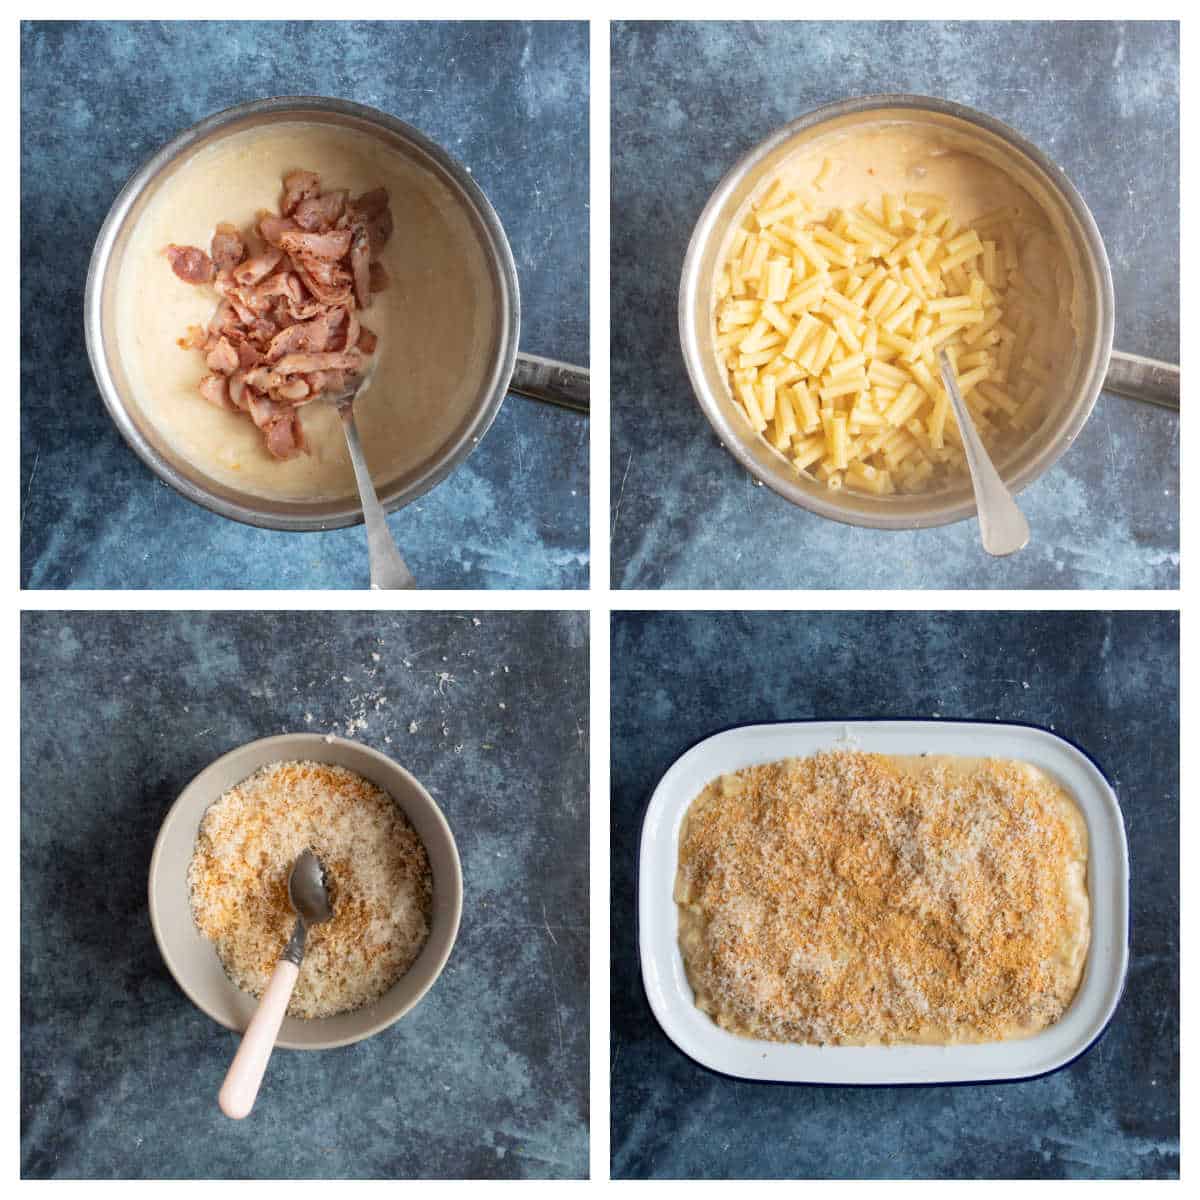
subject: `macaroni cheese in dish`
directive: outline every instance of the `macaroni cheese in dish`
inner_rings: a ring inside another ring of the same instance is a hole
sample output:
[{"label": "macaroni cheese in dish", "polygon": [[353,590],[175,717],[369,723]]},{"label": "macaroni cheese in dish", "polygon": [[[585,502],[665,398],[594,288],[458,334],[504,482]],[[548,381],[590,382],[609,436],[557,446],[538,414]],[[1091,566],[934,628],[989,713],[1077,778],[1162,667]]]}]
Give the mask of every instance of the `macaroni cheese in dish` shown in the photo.
[{"label": "macaroni cheese in dish", "polygon": [[999,166],[972,153],[964,142],[917,122],[894,121],[828,135],[804,144],[757,189],[727,238],[717,275],[714,299],[715,345],[733,396],[749,425],[802,473],[810,473],[829,488],[881,495],[946,488],[967,474],[961,439],[937,366],[937,353],[945,348],[978,430],[993,457],[1003,460],[1040,422],[1053,398],[1055,382],[1074,359],[1075,276],[1048,219],[1033,198]]},{"label": "macaroni cheese in dish", "polygon": [[1041,770],[1023,762],[946,756],[902,757],[841,751],[753,766],[715,779],[692,802],[681,825],[675,890],[680,948],[697,1007],[734,1034],[770,1041],[844,1045],[988,1043],[1029,1036],[1060,1020],[1081,981],[1090,939],[1087,827],[1073,798]]}]

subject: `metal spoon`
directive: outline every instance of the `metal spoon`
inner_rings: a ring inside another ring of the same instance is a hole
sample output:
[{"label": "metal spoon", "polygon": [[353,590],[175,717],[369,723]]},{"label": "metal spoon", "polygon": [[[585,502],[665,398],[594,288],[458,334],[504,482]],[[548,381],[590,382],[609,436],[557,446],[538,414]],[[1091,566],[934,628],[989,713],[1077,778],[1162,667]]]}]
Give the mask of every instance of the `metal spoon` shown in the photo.
[{"label": "metal spoon", "polygon": [[354,400],[369,386],[374,366],[350,390],[329,398],[339,413],[354,471],[366,528],[372,590],[415,589],[416,583],[391,534],[372,482],[354,419],[353,410]]},{"label": "metal spoon", "polygon": [[238,1119],[246,1117],[252,1109],[296,982],[303,957],[308,926],[328,921],[332,915],[332,908],[325,885],[323,869],[319,859],[307,848],[296,860],[289,875],[288,890],[290,902],[298,918],[291,937],[279,960],[230,1066],[219,1094],[219,1108],[228,1117]]},{"label": "metal spoon", "polygon": [[1006,556],[1021,549],[1029,542],[1030,530],[1026,520],[995,468],[977,432],[958,387],[956,377],[945,350],[939,350],[940,372],[957,419],[976,500],[982,544],[986,552],[994,556]]}]

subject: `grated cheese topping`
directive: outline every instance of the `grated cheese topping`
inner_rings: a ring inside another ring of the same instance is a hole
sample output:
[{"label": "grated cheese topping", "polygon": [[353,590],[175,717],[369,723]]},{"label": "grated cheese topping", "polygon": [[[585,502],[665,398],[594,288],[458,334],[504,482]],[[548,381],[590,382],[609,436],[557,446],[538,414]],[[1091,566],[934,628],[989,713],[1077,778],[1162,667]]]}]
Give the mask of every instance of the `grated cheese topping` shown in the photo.
[{"label": "grated cheese topping", "polygon": [[228,791],[208,808],[202,820],[188,874],[193,915],[200,932],[213,943],[229,978],[242,990],[261,997],[297,920],[286,889],[292,865],[306,847],[320,858],[334,913],[330,921],[309,927],[303,961],[288,1011],[290,1016],[308,1019],[326,1017],[365,1006],[385,994],[413,963],[429,937],[432,902],[432,875],[426,849],[402,810],[386,792],[354,772],[340,766],[314,762],[280,762],[266,766]]},{"label": "grated cheese topping", "polygon": [[1072,798],[1050,778],[1029,764],[1007,761],[834,752],[751,767],[712,781],[690,806],[681,830],[676,885],[681,951],[698,1006],[731,1032],[767,1040],[816,1044],[952,1043],[994,1041],[1031,1035],[1061,1018],[1079,986],[1089,942],[1086,824]]}]

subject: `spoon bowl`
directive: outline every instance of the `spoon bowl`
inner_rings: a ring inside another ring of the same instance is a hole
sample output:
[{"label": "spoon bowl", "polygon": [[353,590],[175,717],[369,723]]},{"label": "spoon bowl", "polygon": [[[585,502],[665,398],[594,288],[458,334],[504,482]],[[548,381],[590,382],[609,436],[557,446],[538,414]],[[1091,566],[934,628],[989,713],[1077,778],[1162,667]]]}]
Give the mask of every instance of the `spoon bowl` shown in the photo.
[{"label": "spoon bowl", "polygon": [[289,875],[288,889],[289,899],[299,918],[307,925],[320,924],[328,921],[333,915],[332,905],[326,887],[324,869],[319,859],[311,850],[305,849],[297,859]]}]

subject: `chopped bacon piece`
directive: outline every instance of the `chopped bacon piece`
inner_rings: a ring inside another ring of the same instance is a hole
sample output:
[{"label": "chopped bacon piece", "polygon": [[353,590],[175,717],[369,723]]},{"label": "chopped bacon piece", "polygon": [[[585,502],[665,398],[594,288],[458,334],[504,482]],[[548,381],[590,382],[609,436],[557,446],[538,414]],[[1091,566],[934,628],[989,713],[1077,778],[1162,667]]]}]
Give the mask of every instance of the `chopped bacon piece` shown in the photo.
[{"label": "chopped bacon piece", "polygon": [[220,337],[206,355],[206,362],[210,370],[222,374],[229,375],[238,368],[240,360],[238,352],[226,337]]},{"label": "chopped bacon piece", "polygon": [[300,202],[294,213],[294,221],[302,230],[313,232],[322,232],[333,228],[345,210],[348,193],[343,190],[310,197]]},{"label": "chopped bacon piece", "polygon": [[372,260],[377,259],[390,238],[394,228],[392,217],[389,209],[385,208],[382,212],[368,219],[366,223],[368,237],[370,242]]},{"label": "chopped bacon piece", "polygon": [[261,237],[270,245],[278,246],[283,233],[299,230],[297,224],[292,220],[265,212],[259,214],[258,229]]},{"label": "chopped bacon piece", "polygon": [[258,428],[265,430],[271,423],[279,418],[283,409],[273,401],[265,397],[258,395],[251,391],[248,400],[248,410],[252,420]]},{"label": "chopped bacon piece", "polygon": [[326,233],[286,232],[281,235],[280,244],[285,251],[294,256],[301,256],[306,260],[310,258],[335,262],[345,257],[351,246],[351,234],[349,230],[336,230]]},{"label": "chopped bacon piece", "polygon": [[349,283],[349,276],[343,272],[338,279],[332,282],[323,282],[318,273],[314,273],[311,268],[320,264],[296,263],[297,272],[309,293],[323,306],[344,306],[352,302],[352,293]]},{"label": "chopped bacon piece", "polygon": [[374,261],[370,263],[370,290],[373,294],[385,291],[390,283],[390,277],[385,267],[380,262]]},{"label": "chopped bacon piece", "polygon": [[347,191],[321,192],[318,174],[294,170],[285,177],[281,213],[259,212],[255,225],[261,240],[229,223],[218,224],[211,241],[211,257],[198,247],[171,245],[166,251],[174,272],[187,283],[211,283],[219,301],[207,328],[191,326],[179,346],[203,353],[210,372],[198,386],[203,397],[218,408],[246,414],[263,433],[265,447],[273,457],[284,459],[308,450],[297,409],[322,396],[342,396],[358,382],[367,356],[377,350],[378,336],[361,325],[358,314],[388,283],[388,274],[376,260],[393,228],[387,192],[378,188],[349,201]]},{"label": "chopped bacon piece", "polygon": [[294,413],[271,423],[266,430],[266,446],[269,453],[281,460],[289,459],[306,449],[303,433],[298,414]]},{"label": "chopped bacon piece", "polygon": [[236,407],[230,399],[228,388],[228,381],[223,375],[213,374],[205,376],[200,382],[199,387],[200,393],[205,399],[218,408],[236,411]]},{"label": "chopped bacon piece", "polygon": [[238,265],[246,255],[246,247],[241,235],[236,226],[228,223],[222,223],[217,226],[212,239],[211,248],[211,257],[218,271],[230,270]]},{"label": "chopped bacon piece", "polygon": [[307,381],[302,377],[297,377],[284,382],[272,390],[273,398],[294,403],[309,397],[310,390]]},{"label": "chopped bacon piece", "polygon": [[281,210],[284,216],[291,216],[302,201],[318,194],[320,190],[320,176],[316,173],[303,170],[296,170],[287,174],[283,180],[284,192]]},{"label": "chopped bacon piece", "polygon": [[228,393],[231,401],[235,407],[243,411],[248,411],[249,400],[248,391],[245,382],[247,373],[243,370],[237,370],[230,376],[228,384]]},{"label": "chopped bacon piece", "polygon": [[203,250],[195,247],[170,244],[165,250],[172,269],[179,279],[192,284],[199,284],[212,282],[215,272],[213,261]]},{"label": "chopped bacon piece", "polygon": [[326,349],[335,330],[341,325],[346,309],[335,308],[326,311],[312,320],[295,324],[281,330],[272,340],[266,354],[268,361],[275,362],[285,355],[297,352],[322,351]]},{"label": "chopped bacon piece", "polygon": [[243,287],[247,287],[256,284],[270,274],[280,262],[283,256],[281,251],[275,247],[269,247],[266,251],[249,259],[236,268],[233,272],[233,276],[237,283]]},{"label": "chopped bacon piece", "polygon": [[358,370],[363,364],[362,356],[356,350],[343,352],[299,353],[286,355],[275,364],[275,370],[281,375],[301,374],[322,370]]}]

